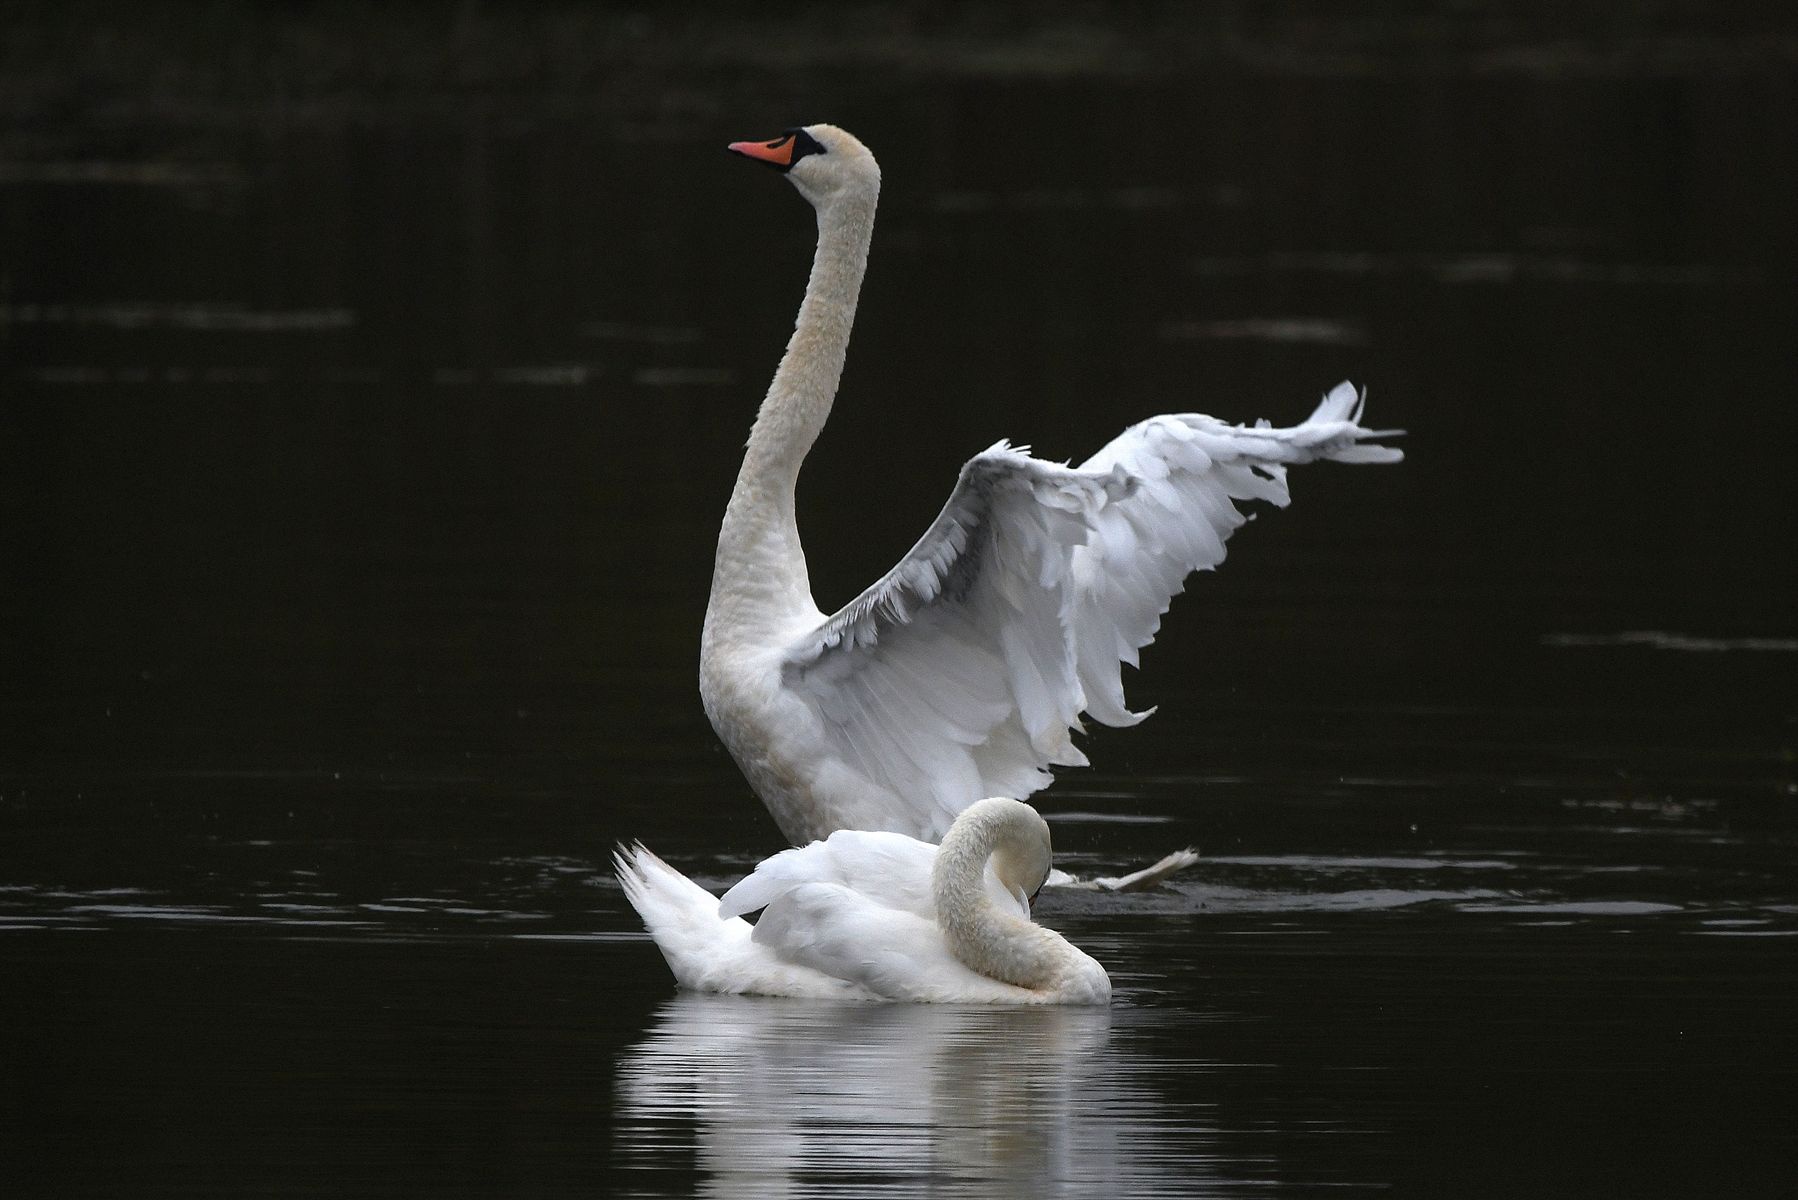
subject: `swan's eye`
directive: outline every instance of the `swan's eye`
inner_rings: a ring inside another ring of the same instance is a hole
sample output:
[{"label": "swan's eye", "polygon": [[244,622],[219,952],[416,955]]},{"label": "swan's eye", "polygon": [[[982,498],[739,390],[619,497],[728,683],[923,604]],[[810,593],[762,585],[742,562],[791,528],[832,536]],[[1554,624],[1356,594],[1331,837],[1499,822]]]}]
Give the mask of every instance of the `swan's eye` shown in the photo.
[{"label": "swan's eye", "polygon": [[786,137],[790,137],[794,143],[790,161],[795,164],[806,155],[828,153],[826,148],[801,127],[786,132]]}]

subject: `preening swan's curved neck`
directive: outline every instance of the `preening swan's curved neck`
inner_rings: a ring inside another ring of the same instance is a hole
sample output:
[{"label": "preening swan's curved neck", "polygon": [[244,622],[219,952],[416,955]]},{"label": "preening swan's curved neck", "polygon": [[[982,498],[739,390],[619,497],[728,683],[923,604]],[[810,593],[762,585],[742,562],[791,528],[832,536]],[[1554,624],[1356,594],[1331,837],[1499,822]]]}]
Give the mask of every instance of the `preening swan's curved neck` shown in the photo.
[{"label": "preening swan's curved neck", "polygon": [[792,336],[759,411],[721,529],[708,625],[721,621],[740,626],[784,622],[813,609],[808,577],[795,519],[794,492],[800,466],[826,422],[840,380],[868,254],[878,194],[878,174],[846,184],[818,205],[818,241],[809,281]]},{"label": "preening swan's curved neck", "polygon": [[1031,838],[1045,838],[1038,815],[1020,802],[987,800],[970,807],[959,817],[942,842],[933,865],[932,894],[939,921],[953,954],[981,974],[1026,988],[1042,990],[1063,984],[1069,968],[1070,948],[1056,934],[996,905],[983,884],[987,859],[1023,851]]}]

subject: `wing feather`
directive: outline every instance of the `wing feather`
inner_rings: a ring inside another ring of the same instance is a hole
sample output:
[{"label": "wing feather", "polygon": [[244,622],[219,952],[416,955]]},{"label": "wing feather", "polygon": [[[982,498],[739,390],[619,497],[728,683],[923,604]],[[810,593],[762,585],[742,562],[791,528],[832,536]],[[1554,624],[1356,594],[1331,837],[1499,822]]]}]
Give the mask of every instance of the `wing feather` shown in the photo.
[{"label": "wing feather", "polygon": [[1360,427],[1362,398],[1346,383],[1331,391],[1308,420],[1290,428],[1230,425],[1200,414],[1164,414],[1131,427],[1078,468],[1046,463],[1002,442],[966,463],[944,509],[912,550],[883,579],[785,650],[782,681],[812,708],[842,762],[894,798],[893,830],[938,839],[958,811],[986,795],[1027,796],[1051,781],[1049,767],[1087,763],[1072,739],[1083,712],[1105,724],[1125,727],[1147,717],[1126,707],[1120,665],[1135,664],[1188,573],[1221,564],[1229,536],[1250,518],[1237,506],[1257,500],[1282,508],[1289,502],[1285,465],[1323,458],[1349,462],[1396,462],[1401,452],[1366,440],[1394,433]]},{"label": "wing feather", "polygon": [[883,906],[933,918],[935,911],[930,896],[930,874],[936,848],[903,835],[885,832],[839,830],[824,840],[780,852],[766,859],[715,902],[719,917],[727,919],[759,911],[795,887],[809,883],[831,883],[852,887]]}]

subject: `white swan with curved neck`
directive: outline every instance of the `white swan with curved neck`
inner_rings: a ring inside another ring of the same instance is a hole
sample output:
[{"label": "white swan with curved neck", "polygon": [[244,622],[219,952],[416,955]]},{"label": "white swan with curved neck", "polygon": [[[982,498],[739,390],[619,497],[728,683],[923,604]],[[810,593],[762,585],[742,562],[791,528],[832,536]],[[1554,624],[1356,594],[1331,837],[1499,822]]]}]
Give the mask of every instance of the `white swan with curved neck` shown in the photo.
[{"label": "white swan with curved neck", "polygon": [[1392,433],[1360,427],[1361,400],[1347,383],[1332,390],[1307,421],[1290,428],[1232,426],[1200,414],[1167,414],[1134,425],[1076,469],[1043,462],[1001,443],[968,461],[943,512],[901,562],[848,606],[828,618],[814,602],[795,519],[794,492],[800,467],[830,412],[840,378],[873,228],[881,172],[868,148],[836,126],[810,125],[766,143],[734,143],[731,150],[780,169],[817,210],[818,248],[795,330],[759,411],[723,521],[701,647],[701,693],[713,726],[789,840],[805,844],[841,829],[886,830],[934,840],[972,803],[987,796],[1026,797],[1050,782],[1050,766],[1087,763],[1072,739],[1083,713],[1107,725],[1128,726],[1146,717],[1125,707],[1119,668],[1149,642],[1187,573],[1221,563],[1227,537],[1246,520],[1236,501],[1288,502],[1284,465],[1314,460],[1391,463],[1401,452],[1362,440]]},{"label": "white swan with curved neck", "polygon": [[[617,851],[615,864],[620,881],[681,986],[694,990],[814,998],[1015,1004],[1103,1004],[1110,999],[1110,982],[1101,965],[1060,936],[1030,920],[1029,902],[1052,870],[1048,825],[1028,804],[1005,798],[987,798],[969,807],[954,820],[939,847],[894,833],[845,831],[767,859],[719,900],[639,845]],[[762,915],[752,927],[742,916],[759,910]]]}]

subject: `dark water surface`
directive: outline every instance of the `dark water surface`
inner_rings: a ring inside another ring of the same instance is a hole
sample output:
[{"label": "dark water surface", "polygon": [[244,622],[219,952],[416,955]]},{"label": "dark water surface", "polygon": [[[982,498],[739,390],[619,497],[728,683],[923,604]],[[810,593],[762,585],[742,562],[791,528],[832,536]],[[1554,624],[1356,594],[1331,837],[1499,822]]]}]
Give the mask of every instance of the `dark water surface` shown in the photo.
[{"label": "dark water surface", "polygon": [[[1798,700],[1798,417],[1798,40],[1779,18],[1665,5],[1640,21],[1591,5],[1537,28],[1476,4],[1461,12],[1138,8],[1127,25],[1082,8],[930,19],[902,6],[674,20],[551,6],[284,10],[12,6],[0,84],[0,1183],[10,1195],[757,1195],[1788,1194],[1798,1157]],[[1153,894],[1049,896],[1040,915],[1108,965],[1119,992],[1110,1010],[1025,1013],[679,996],[608,871],[611,843],[638,837],[708,886],[728,884],[781,842],[704,724],[694,682],[712,539],[753,409],[790,327],[812,248],[809,212],[782,182],[723,156],[723,142],[822,118],[856,130],[885,166],[881,221],[843,394],[800,497],[816,589],[828,608],[888,566],[935,513],[963,458],[1003,436],[1073,458],[1156,410],[1293,421],[1341,377],[1370,385],[1372,421],[1409,428],[1401,467],[1299,469],[1290,511],[1263,514],[1175,608],[1132,691],[1154,720],[1087,739],[1094,764],[1039,797],[1070,870],[1108,872],[1195,843],[1203,864]]]}]

